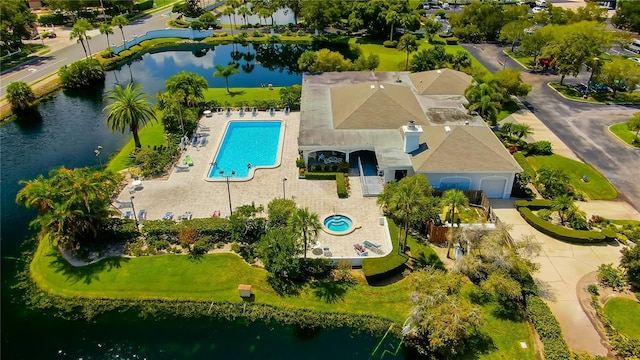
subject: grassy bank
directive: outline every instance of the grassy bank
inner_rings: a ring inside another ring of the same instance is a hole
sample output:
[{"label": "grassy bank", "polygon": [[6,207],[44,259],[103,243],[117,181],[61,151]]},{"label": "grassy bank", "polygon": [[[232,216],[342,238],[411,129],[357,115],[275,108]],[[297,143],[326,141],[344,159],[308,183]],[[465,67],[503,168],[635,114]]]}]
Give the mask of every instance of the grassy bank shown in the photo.
[{"label": "grassy bank", "polygon": [[[151,146],[150,147],[162,145],[167,146],[167,141],[162,123],[162,113],[158,111],[157,114],[158,121],[150,123],[145,126],[139,131],[140,141],[143,147]],[[134,159],[130,155],[135,147],[133,136],[127,143],[121,148],[119,152],[112,156],[107,163],[106,169],[115,172],[121,171],[134,165]]]},{"label": "grassy bank", "polygon": [[634,141],[636,138],[636,132],[629,130],[627,126],[627,121],[622,123],[615,124],[609,127],[609,130],[614,134],[620,139],[626,143],[632,146],[639,147],[640,149],[640,140],[635,142]]},{"label": "grassy bank", "polygon": [[[548,156],[531,156],[526,158],[533,168],[537,171],[542,167],[546,167],[563,170],[568,174],[570,181],[570,185],[576,189],[584,192],[589,199],[596,200],[611,200],[617,198],[618,194],[614,186],[600,173],[590,165],[555,154]],[[586,174],[589,182],[584,182],[580,179]]]},{"label": "grassy bank", "polygon": [[256,87],[250,88],[235,88],[232,86],[233,82],[233,76],[230,79],[230,92],[226,92],[226,88],[209,88],[204,93],[205,101],[210,101],[215,100],[223,104],[228,104],[233,107],[239,107],[244,103],[248,103],[254,101],[280,101],[280,92],[281,87],[274,87],[272,91],[267,88]]}]

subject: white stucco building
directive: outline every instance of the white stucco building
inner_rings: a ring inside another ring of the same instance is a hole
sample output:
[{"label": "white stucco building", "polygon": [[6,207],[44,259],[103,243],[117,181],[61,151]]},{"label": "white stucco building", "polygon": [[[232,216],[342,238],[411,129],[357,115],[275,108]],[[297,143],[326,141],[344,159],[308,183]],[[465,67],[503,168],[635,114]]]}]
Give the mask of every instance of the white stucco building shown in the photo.
[{"label": "white stucco building", "polygon": [[365,196],[375,196],[381,191],[383,183],[418,173],[425,175],[435,189],[465,189],[484,190],[489,198],[509,198],[516,172],[522,172],[521,168],[481,118],[466,114],[464,91],[472,81],[470,76],[450,68],[419,73],[399,72],[350,72],[303,75],[302,97],[298,143],[309,166],[338,166],[342,163],[348,163],[351,176],[360,176]]}]

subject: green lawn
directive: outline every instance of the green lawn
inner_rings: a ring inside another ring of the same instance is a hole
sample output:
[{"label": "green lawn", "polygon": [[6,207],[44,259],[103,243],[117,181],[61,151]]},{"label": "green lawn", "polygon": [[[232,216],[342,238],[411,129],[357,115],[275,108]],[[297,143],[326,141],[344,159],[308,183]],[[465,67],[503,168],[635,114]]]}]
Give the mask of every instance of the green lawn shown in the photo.
[{"label": "green lawn", "polygon": [[[374,53],[378,55],[380,59],[380,63],[376,71],[398,71],[400,66],[404,67],[406,60],[406,52],[393,48],[388,48],[379,43],[368,42],[368,40],[360,38],[350,38],[349,44],[356,45],[362,50],[362,54],[367,55],[370,53]],[[471,59],[473,71],[474,74],[488,73],[487,69],[469,53]],[[445,48],[448,53],[455,53],[460,50],[466,51],[461,45],[446,45]],[[423,39],[419,39],[418,42],[419,46],[418,50],[433,48],[433,46]],[[414,51],[409,57],[410,60],[414,53]]]},{"label": "green lawn", "polygon": [[[490,335],[493,345],[500,350],[480,355],[480,359],[493,359],[497,360],[506,359],[536,359],[532,332],[525,321],[515,321],[498,318],[494,316],[485,316],[485,320],[481,328],[483,332]],[[481,306],[484,314],[492,314],[496,305],[492,303]],[[523,349],[520,345],[520,342],[526,342],[527,348]],[[477,354],[474,354],[474,360]]]},{"label": "green lawn", "polygon": [[272,91],[267,88],[256,87],[252,88],[233,88],[233,76],[229,77],[230,85],[230,91],[228,94],[225,88],[210,88],[204,91],[205,101],[209,101],[216,100],[223,104],[229,104],[229,106],[239,106],[244,103],[248,103],[254,101],[267,101],[271,100],[278,101],[280,100],[280,91],[281,87],[274,87]]},{"label": "green lawn", "polygon": [[498,113],[497,117],[497,121],[500,121],[519,110],[520,108],[519,104],[512,100],[508,100],[504,105],[500,112]]},{"label": "green lawn", "polygon": [[609,127],[610,131],[623,141],[630,145],[637,147],[640,147],[640,140],[634,143],[634,139],[636,139],[636,132],[630,131],[627,126],[627,122],[623,122],[621,123],[615,124]]},{"label": "green lawn", "polygon": [[623,226],[640,226],[640,221],[636,220],[627,220],[611,219],[607,219],[613,224]]},{"label": "green lawn", "polygon": [[[167,141],[161,121],[162,114],[157,111],[158,122],[153,122],[148,124],[139,131],[140,140],[143,147],[149,146],[162,145],[167,146]],[[120,151],[110,158],[106,168],[111,171],[116,172],[130,167],[134,165],[133,159],[129,156],[135,147],[133,137],[120,149]]]},{"label": "green lawn", "polygon": [[606,315],[611,321],[614,327],[623,334],[636,339],[640,339],[640,322],[636,321],[640,318],[640,304],[636,301],[623,298],[614,298],[607,301],[604,307],[604,311]]},{"label": "green lawn", "polygon": [[379,316],[401,323],[406,319],[410,306],[408,299],[410,280],[406,279],[388,286],[372,287],[361,284],[353,285],[318,287],[306,286],[298,296],[283,297],[277,294],[266,281],[266,271],[248,265],[237,255],[228,253],[206,255],[198,259],[182,255],[161,255],[133,258],[118,258],[106,259],[86,267],[74,268],[58,255],[46,239],[40,245],[31,264],[31,274],[38,285],[46,291],[59,295],[69,297],[136,299],[173,299],[230,302],[237,303],[242,302],[238,295],[237,285],[243,283],[252,285],[256,302],[282,307],[292,307],[319,311],[346,312]]},{"label": "green lawn", "polygon": [[[590,165],[580,162],[556,154],[548,156],[533,156],[527,157],[528,161],[537,172],[542,166],[561,169],[569,175],[570,181],[570,185],[579,190],[583,191],[589,199],[596,200],[609,200],[617,198],[618,194],[615,188],[606,178]],[[589,180],[586,183],[581,180],[585,174]]]}]

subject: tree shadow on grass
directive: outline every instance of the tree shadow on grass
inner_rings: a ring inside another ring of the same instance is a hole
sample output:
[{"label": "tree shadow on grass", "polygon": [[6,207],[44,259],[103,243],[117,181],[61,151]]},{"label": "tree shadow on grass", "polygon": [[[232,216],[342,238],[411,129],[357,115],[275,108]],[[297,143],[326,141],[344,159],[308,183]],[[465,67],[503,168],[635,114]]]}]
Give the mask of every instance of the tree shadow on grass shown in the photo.
[{"label": "tree shadow on grass", "polygon": [[100,280],[99,275],[106,271],[110,271],[115,268],[121,268],[123,262],[128,262],[129,258],[119,257],[112,257],[104,259],[92,264],[84,266],[76,267],[71,264],[58,253],[46,255],[54,258],[49,264],[55,273],[64,275],[70,284],[75,284],[81,281],[86,284],[91,284],[92,282]]},{"label": "tree shadow on grass", "polygon": [[246,92],[245,90],[235,91],[231,90],[226,94],[229,96],[233,98],[233,97],[238,96],[244,95]]},{"label": "tree shadow on grass", "polygon": [[299,295],[301,289],[304,283],[300,282],[296,282],[290,279],[285,278],[269,274],[267,277],[267,283],[281,296],[295,296]]},{"label": "tree shadow on grass", "polygon": [[416,257],[411,257],[414,267],[419,268],[425,268],[423,267],[431,266],[437,269],[444,270],[446,269],[443,262],[440,259],[436,253],[429,253],[428,255],[421,251],[418,252]]},{"label": "tree shadow on grass", "polygon": [[323,300],[327,303],[335,303],[339,301],[344,301],[344,298],[348,289],[351,285],[349,283],[330,281],[318,281],[311,284],[313,291],[314,296],[321,300]]},{"label": "tree shadow on grass", "polygon": [[479,359],[481,355],[490,353],[498,349],[493,340],[487,333],[479,332],[473,336],[466,341],[465,348],[466,349],[457,359],[472,360]]}]

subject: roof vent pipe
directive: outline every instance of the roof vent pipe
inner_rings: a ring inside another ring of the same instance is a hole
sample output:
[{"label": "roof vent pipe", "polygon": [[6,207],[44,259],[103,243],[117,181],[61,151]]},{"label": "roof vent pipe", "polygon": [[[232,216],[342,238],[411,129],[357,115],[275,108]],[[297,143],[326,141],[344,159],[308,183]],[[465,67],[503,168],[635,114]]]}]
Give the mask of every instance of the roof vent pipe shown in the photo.
[{"label": "roof vent pipe", "polygon": [[465,125],[469,125],[469,120],[465,120]]},{"label": "roof vent pipe", "polygon": [[414,129],[416,128],[415,123],[416,125],[416,121],[414,120],[408,120],[408,124],[407,125],[409,129]]}]

